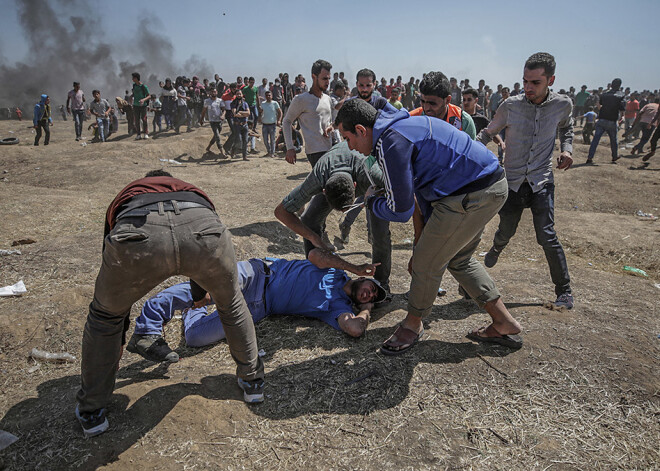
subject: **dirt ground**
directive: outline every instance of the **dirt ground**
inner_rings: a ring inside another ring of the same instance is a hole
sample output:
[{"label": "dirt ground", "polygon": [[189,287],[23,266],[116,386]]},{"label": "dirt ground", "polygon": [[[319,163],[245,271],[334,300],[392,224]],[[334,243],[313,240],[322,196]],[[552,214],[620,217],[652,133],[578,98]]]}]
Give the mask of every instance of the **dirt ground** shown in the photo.
[{"label": "dirt ground", "polygon": [[[618,165],[610,165],[608,138],[602,139],[594,166],[585,166],[587,147],[576,136],[574,168],[556,174],[556,228],[567,255],[576,302],[575,310],[561,313],[543,309],[542,303],[555,298],[542,248],[536,243],[530,213],[526,212],[514,239],[491,272],[511,312],[523,324],[525,345],[520,351],[476,344],[463,337],[470,329],[486,323],[488,316],[472,302],[461,299],[451,275],[442,281],[449,294],[437,299],[422,342],[407,354],[392,358],[376,353],[379,346],[405,314],[409,277],[405,269],[411,252],[412,224],[393,224],[393,304],[374,315],[364,338],[352,339],[317,321],[285,316],[268,318],[256,325],[259,345],[266,353],[266,402],[255,407],[244,404],[235,382],[234,365],[224,342],[204,349],[185,348],[179,319],[170,322],[164,336],[183,358],[176,364],[160,365],[125,352],[109,409],[110,431],[86,441],[73,414],[79,381],[82,330],[100,262],[105,208],[121,188],[149,170],[164,167],[175,176],[198,185],[209,194],[232,233],[238,259],[268,256],[303,258],[302,243],[273,217],[274,206],[311,170],[305,158],[294,165],[254,154],[247,163],[203,153],[211,134],[209,126],[179,135],[169,133],[145,142],[125,137],[125,123],[109,143],[82,145],[74,140],[73,122],[55,122],[50,146],[33,147],[29,123],[0,121],[0,137],[20,137],[19,145],[0,147],[0,249],[20,248],[22,255],[0,256],[0,287],[23,280],[28,290],[23,296],[0,298],[0,428],[17,436],[19,441],[0,452],[0,469],[138,469],[143,470],[262,469],[266,470],[349,469],[659,469],[660,457],[660,309],[660,222],[637,219],[635,212],[660,213],[660,155],[646,167],[623,146]],[[360,215],[343,254],[356,263],[369,260],[365,218]],[[33,347],[52,352],[70,352],[77,362],[58,364],[36,362],[28,357]],[[498,217],[488,225],[479,252],[489,250]],[[329,217],[330,240],[338,233],[338,214]],[[647,271],[647,278],[624,272],[624,264]],[[37,243],[11,248],[12,241],[28,238]],[[180,280],[170,278],[150,294]],[[133,307],[132,318],[140,312],[140,303]],[[180,165],[160,161],[175,159]]]}]

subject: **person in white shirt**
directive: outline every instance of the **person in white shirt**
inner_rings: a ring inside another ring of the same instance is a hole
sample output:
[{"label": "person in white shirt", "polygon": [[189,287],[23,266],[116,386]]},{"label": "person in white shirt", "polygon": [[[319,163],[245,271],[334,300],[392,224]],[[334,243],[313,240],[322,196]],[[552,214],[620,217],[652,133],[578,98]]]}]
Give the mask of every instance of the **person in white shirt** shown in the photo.
[{"label": "person in white shirt", "polygon": [[211,88],[210,93],[210,98],[205,99],[200,119],[200,125],[202,125],[205,118],[207,115],[213,134],[213,136],[206,148],[206,152],[210,152],[211,146],[215,143],[221,155],[222,153],[222,149],[221,145],[220,134],[225,113],[225,105],[224,101],[217,97],[218,93],[216,88]]}]

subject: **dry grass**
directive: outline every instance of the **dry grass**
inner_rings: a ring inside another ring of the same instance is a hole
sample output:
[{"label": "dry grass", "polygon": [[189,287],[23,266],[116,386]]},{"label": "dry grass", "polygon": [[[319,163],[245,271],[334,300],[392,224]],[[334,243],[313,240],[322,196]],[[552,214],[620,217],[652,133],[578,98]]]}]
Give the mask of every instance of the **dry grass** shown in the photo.
[{"label": "dry grass", "polygon": [[[427,322],[425,339],[405,356],[389,358],[376,353],[378,347],[405,313],[406,299],[401,293],[387,311],[376,313],[365,337],[353,340],[318,322],[294,317],[269,318],[256,325],[260,347],[266,351],[267,401],[259,406],[246,406],[235,383],[234,364],[224,343],[198,350],[184,347],[178,318],[166,326],[165,337],[183,358],[175,365],[157,365],[125,353],[110,407],[111,431],[93,440],[84,440],[72,413],[79,382],[79,364],[36,364],[26,356],[31,347],[80,355],[81,331],[99,263],[103,213],[108,202],[124,184],[153,167],[157,158],[179,158],[187,166],[171,168],[175,175],[198,184],[215,200],[224,221],[232,228],[238,259],[266,255],[301,258],[301,244],[270,216],[277,202],[305,175],[306,161],[292,167],[278,160],[254,158],[244,165],[201,158],[209,130],[143,143],[124,141],[77,150],[68,129],[58,126],[47,154],[21,145],[0,154],[0,171],[7,168],[9,182],[0,182],[0,248],[7,248],[13,240],[29,235],[38,243],[22,247],[23,255],[0,258],[0,281],[7,285],[24,278],[29,291],[24,297],[0,299],[0,428],[16,434],[20,440],[0,453],[0,469],[265,469],[407,469],[569,469],[658,469],[660,432],[660,352],[658,307],[658,224],[636,221],[634,210],[658,213],[657,161],[645,172],[629,170],[628,165],[581,167],[557,175],[557,221],[560,237],[566,248],[577,300],[576,310],[566,313],[549,312],[540,305],[553,296],[547,268],[526,215],[514,240],[491,272],[509,307],[525,328],[525,347],[518,352],[473,344],[463,334],[488,319],[474,304],[459,299],[453,278],[442,281],[449,294],[439,300]],[[406,293],[409,225],[393,225],[394,259],[392,284],[394,292]],[[359,262],[369,250],[362,215],[351,237],[350,258]],[[621,274],[623,263],[647,269],[653,281]],[[488,248],[496,225],[489,223],[480,251]],[[606,141],[596,160],[608,161]],[[334,214],[329,224],[332,239],[338,219]],[[0,133],[9,124],[0,121]]]}]

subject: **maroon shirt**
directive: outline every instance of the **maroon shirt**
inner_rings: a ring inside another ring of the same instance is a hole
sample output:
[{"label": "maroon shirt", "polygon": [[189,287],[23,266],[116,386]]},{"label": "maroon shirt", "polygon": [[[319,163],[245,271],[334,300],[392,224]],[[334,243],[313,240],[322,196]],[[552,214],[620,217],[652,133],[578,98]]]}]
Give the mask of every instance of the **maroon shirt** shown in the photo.
[{"label": "maroon shirt", "polygon": [[160,177],[148,177],[137,180],[129,184],[117,195],[108,208],[106,215],[106,227],[112,229],[115,223],[115,218],[120,207],[134,197],[141,194],[150,193],[164,193],[184,191],[194,192],[209,201],[210,205],[214,208],[213,204],[210,199],[203,191],[191,184],[172,177],[158,176]]}]

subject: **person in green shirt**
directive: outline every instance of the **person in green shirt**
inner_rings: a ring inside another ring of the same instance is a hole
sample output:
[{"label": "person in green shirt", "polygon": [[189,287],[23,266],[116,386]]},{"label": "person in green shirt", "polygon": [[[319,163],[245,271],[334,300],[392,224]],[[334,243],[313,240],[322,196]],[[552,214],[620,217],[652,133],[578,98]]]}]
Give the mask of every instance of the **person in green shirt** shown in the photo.
[{"label": "person in green shirt", "polygon": [[584,123],[584,116],[586,112],[586,102],[590,95],[587,91],[587,86],[583,85],[580,92],[578,92],[575,96],[573,112],[573,117],[575,121],[579,116],[581,127]]},{"label": "person in green shirt", "polygon": [[257,122],[259,117],[260,99],[258,93],[258,87],[255,86],[255,77],[249,77],[247,86],[242,89],[244,99],[248,105],[250,110],[250,120],[253,122],[251,127],[254,132],[256,130]]},{"label": "person in green shirt", "polygon": [[389,99],[389,103],[398,110],[402,109],[403,107],[402,103],[399,101],[400,93],[401,93],[399,88],[394,88],[391,94],[391,98]]},{"label": "person in green shirt", "polygon": [[147,103],[150,98],[150,94],[148,89],[140,80],[140,74],[136,72],[132,73],[133,86],[132,90],[133,94],[133,107],[135,124],[135,128],[137,132],[136,140],[145,139],[149,138],[148,132],[147,113]]}]

